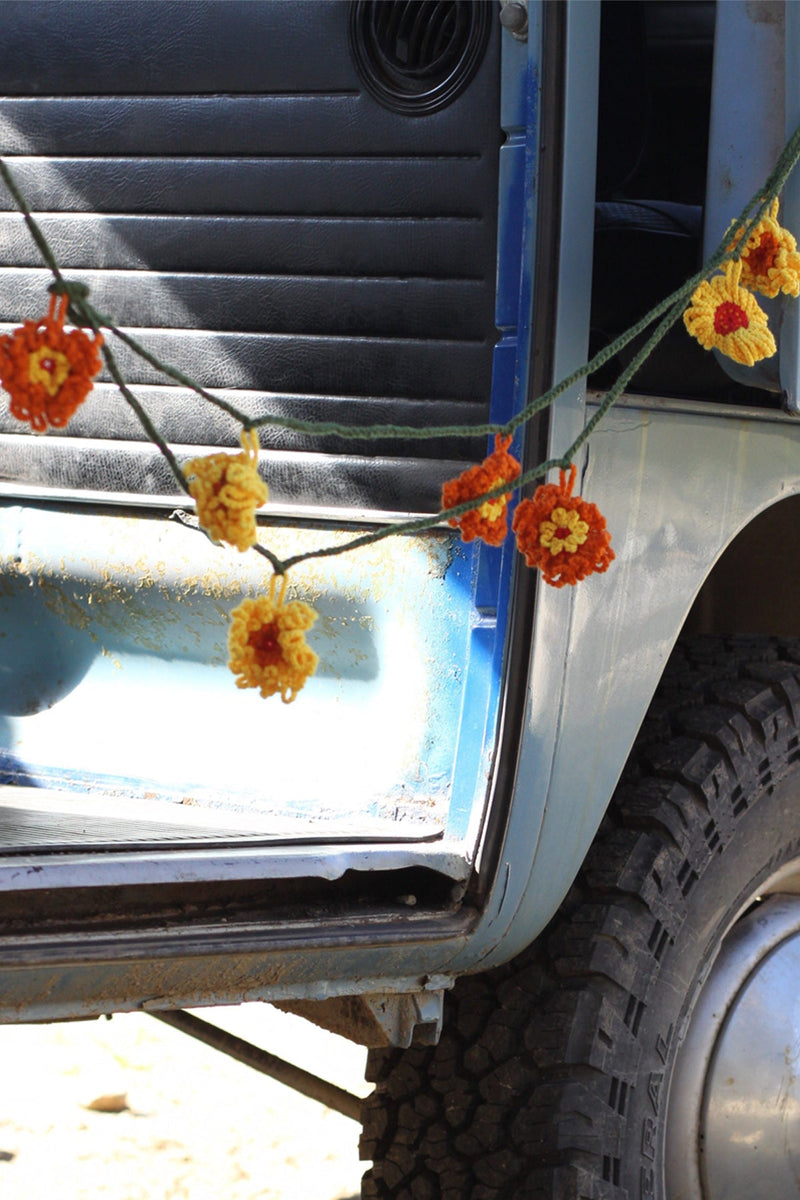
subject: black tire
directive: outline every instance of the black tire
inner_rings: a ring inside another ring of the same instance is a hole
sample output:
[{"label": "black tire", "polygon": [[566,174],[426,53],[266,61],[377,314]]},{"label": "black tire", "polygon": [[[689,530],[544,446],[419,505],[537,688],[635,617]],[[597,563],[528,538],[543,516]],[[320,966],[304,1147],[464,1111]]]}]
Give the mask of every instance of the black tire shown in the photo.
[{"label": "black tire", "polygon": [[731,926],[780,866],[800,858],[800,643],[786,641],[696,639],[678,646],[593,847],[559,914],[538,940],[513,962],[485,974],[462,978],[446,999],[444,1034],[438,1046],[369,1052],[367,1077],[377,1085],[366,1106],[360,1154],[374,1164],[364,1177],[362,1197],[372,1200],[671,1200],[664,1177],[666,1115],[676,1059],[704,980]]}]

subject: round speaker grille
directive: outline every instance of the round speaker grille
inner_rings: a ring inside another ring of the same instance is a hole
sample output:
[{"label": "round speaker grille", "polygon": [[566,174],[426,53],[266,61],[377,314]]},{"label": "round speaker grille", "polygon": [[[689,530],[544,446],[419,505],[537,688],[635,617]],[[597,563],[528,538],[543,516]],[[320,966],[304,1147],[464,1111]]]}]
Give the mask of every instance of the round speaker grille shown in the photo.
[{"label": "round speaker grille", "polygon": [[424,115],[447,105],[466,88],[481,63],[487,44],[495,6],[485,0],[354,0],[351,6],[350,33],[351,47],[360,77],[368,91],[385,107],[410,115]]}]

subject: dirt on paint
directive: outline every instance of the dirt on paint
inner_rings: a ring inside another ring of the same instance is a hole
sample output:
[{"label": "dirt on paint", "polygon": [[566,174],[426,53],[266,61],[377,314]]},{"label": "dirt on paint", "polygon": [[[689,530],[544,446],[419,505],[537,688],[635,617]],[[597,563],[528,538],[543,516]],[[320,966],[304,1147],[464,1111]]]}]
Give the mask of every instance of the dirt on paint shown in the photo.
[{"label": "dirt on paint", "polygon": [[[356,1200],[364,1165],[357,1160],[357,1124],[145,1015],[126,1013],[97,1021],[39,1026],[0,1026],[0,1194],[4,1200],[27,1200],[50,1195],[69,1200]],[[363,1079],[366,1051],[267,1005],[251,1004],[240,1007],[197,1011],[200,1016],[361,1096],[370,1089]]]}]

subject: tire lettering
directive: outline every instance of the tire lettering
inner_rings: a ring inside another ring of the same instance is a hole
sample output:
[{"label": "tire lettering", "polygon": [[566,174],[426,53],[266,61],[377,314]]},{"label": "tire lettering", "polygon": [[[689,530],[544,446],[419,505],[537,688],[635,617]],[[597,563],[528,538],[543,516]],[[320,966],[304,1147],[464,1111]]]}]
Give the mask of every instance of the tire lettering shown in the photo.
[{"label": "tire lettering", "polygon": [[648,1080],[647,1091],[654,1113],[658,1116],[661,1089],[664,1078],[664,1072],[651,1072]]},{"label": "tire lettering", "polygon": [[642,1154],[647,1158],[654,1162],[656,1155],[657,1126],[655,1121],[651,1117],[646,1117],[644,1121],[642,1141]]},{"label": "tire lettering", "polygon": [[673,1036],[674,1026],[670,1025],[666,1037],[658,1036],[656,1044],[656,1051],[662,1062],[666,1065],[669,1050]]},{"label": "tire lettering", "polygon": [[654,1200],[655,1194],[655,1173],[653,1168],[647,1167],[642,1167],[641,1172],[641,1183],[640,1192],[641,1200]]}]

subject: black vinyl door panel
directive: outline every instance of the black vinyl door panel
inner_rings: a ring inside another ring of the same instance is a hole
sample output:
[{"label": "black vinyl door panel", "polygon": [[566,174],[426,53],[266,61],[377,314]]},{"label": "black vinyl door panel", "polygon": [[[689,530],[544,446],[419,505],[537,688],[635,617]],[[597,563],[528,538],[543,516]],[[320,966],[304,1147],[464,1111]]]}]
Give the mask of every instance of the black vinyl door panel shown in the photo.
[{"label": "black vinyl door panel", "polygon": [[[499,28],[493,3],[473,6],[492,11],[488,44],[467,87],[447,104],[414,113],[392,111],[364,84],[351,48],[351,3],[246,0],[31,0],[0,4],[0,147],[65,271],[90,284],[93,303],[165,359],[252,415],[271,412],[354,423],[447,424],[487,420],[493,354],[499,124]],[[481,441],[344,442],[264,429],[272,498],[277,502],[422,511],[436,510],[440,482],[484,451]],[[3,410],[0,420],[0,477],[16,484],[114,492],[169,492],[175,485],[112,384],[104,377],[66,429],[35,440]],[[177,446],[237,445],[237,425],[121,350],[126,376],[163,435]],[[6,326],[45,313],[49,276],[11,199],[0,194],[0,319]],[[442,13],[448,5],[417,4],[420,19]]]}]

